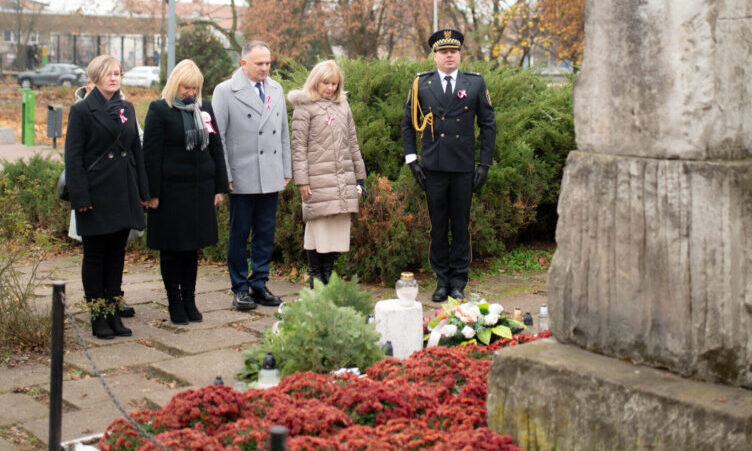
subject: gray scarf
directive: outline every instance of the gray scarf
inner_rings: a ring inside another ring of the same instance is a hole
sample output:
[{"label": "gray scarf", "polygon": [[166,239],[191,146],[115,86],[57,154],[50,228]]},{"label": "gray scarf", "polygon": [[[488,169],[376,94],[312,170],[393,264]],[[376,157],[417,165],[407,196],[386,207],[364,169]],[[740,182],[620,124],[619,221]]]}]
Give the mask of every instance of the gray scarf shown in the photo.
[{"label": "gray scarf", "polygon": [[181,99],[175,98],[172,102],[173,107],[181,111],[185,133],[185,140],[186,150],[190,151],[197,147],[202,151],[208,146],[209,140],[209,135],[201,115],[200,106],[195,103],[195,98]]}]

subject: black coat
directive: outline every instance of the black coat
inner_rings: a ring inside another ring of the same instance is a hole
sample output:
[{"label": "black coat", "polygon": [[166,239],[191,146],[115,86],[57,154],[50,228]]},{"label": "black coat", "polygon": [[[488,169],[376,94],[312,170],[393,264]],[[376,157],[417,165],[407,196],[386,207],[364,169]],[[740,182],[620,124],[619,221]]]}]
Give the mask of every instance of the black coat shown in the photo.
[{"label": "black coat", "polygon": [[[102,235],[126,229],[143,229],[145,225],[142,202],[149,199],[149,195],[143,155],[133,105],[124,101],[122,115],[127,122],[117,121],[108,115],[97,95],[89,95],[84,100],[72,105],[69,116],[65,146],[66,181],[70,196],[71,208],[76,210],[77,233],[83,236]],[[92,210],[81,213],[77,209],[92,206]],[[99,156],[106,152],[105,156],[89,169]],[[119,144],[111,147],[119,133]]]},{"label": "black coat", "polygon": [[[474,124],[476,120],[480,129],[480,148],[479,163],[487,166],[491,165],[494,153],[496,130],[496,119],[483,78],[478,73],[458,71],[455,90],[450,102],[445,100],[442,84],[437,71],[430,71],[419,74],[418,97],[423,114],[433,113],[433,134],[429,125],[422,134],[421,165],[428,170],[452,172],[472,172],[475,168],[475,131]],[[411,118],[412,91],[406,104],[402,122],[403,147],[405,155],[416,153],[416,134]],[[419,125],[423,122],[419,114]]]},{"label": "black coat", "polygon": [[[146,118],[144,130],[144,151],[151,195],[160,200],[157,210],[148,210],[147,245],[153,249],[176,251],[196,250],[217,243],[217,224],[214,203],[215,194],[228,192],[227,174],[220,137],[217,133],[211,133],[208,147],[203,151],[196,149],[187,152],[185,145],[185,135],[181,110],[168,106],[164,99],[151,102]],[[210,101],[202,101],[201,110],[209,113],[213,130],[218,129]]]}]

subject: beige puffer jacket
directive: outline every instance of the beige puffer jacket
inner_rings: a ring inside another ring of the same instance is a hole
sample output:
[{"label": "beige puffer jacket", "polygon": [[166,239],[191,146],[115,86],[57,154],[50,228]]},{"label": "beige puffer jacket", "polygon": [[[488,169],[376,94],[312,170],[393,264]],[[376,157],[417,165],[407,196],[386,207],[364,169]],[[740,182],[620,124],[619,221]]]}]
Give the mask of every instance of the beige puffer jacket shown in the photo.
[{"label": "beige puffer jacket", "polygon": [[292,125],[292,165],[294,182],[297,186],[310,185],[312,193],[308,200],[302,202],[302,213],[304,221],[320,217],[344,213],[357,213],[359,196],[356,186],[356,180],[361,180],[366,178],[365,166],[360,152],[351,110],[346,100],[338,103],[323,99],[313,103],[302,90],[293,90],[288,95],[288,99],[294,106]]}]

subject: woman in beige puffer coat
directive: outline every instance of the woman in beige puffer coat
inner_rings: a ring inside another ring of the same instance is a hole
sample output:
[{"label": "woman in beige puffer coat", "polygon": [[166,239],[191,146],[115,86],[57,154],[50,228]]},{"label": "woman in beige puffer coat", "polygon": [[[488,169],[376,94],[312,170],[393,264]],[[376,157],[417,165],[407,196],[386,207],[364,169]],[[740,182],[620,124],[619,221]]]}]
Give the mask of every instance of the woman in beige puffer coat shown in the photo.
[{"label": "woman in beige puffer coat", "polygon": [[352,114],[343,89],[344,78],[341,70],[332,59],[317,64],[310,73],[302,89],[290,91],[287,98],[294,106],[292,126],[292,157],[293,177],[302,197],[302,212],[305,223],[304,249],[307,253],[310,272],[310,284],[313,288],[313,279],[317,278],[327,284],[335,261],[339,253],[348,251],[350,242],[350,215],[358,212],[358,203],[361,196],[366,197],[363,182],[366,176],[365,167],[359,148]]}]

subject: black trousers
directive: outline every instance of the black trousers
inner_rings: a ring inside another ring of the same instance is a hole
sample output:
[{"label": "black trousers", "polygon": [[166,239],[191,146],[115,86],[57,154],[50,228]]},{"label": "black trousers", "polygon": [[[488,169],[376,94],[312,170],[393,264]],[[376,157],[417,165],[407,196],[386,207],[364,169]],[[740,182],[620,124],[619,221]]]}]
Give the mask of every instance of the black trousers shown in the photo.
[{"label": "black trousers", "polygon": [[[454,172],[432,171],[424,170],[426,181],[426,189],[427,201],[431,223],[431,241],[429,258],[431,266],[437,277],[437,286],[442,287],[464,289],[466,285],[471,257],[469,226],[473,176],[473,172]],[[451,230],[451,245],[448,237]]]},{"label": "black trousers", "polygon": [[198,262],[198,250],[184,251],[172,251],[160,250],[160,267],[163,280],[168,296],[180,293],[184,297],[188,295],[192,296],[195,292]]},{"label": "black trousers", "polygon": [[104,235],[82,236],[83,249],[82,280],[85,296],[90,299],[101,298],[108,296],[115,296],[120,294],[124,264],[125,249],[129,232],[129,228],[120,231]]}]

